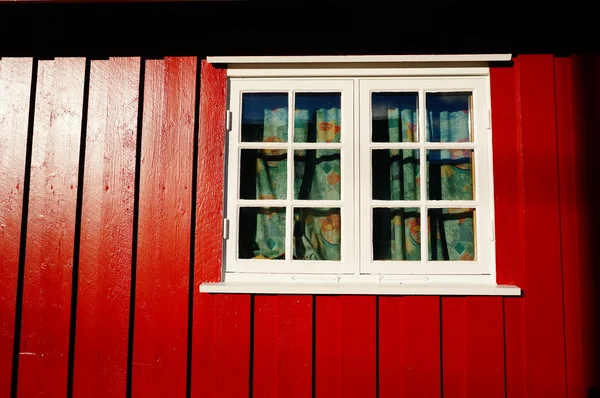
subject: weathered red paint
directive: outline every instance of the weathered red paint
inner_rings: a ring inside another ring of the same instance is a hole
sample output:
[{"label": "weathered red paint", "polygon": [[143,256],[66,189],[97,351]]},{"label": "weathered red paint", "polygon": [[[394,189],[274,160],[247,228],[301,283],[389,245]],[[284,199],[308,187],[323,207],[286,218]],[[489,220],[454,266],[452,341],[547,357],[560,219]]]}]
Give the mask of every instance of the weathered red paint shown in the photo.
[{"label": "weathered red paint", "polygon": [[32,68],[32,58],[13,59],[5,58],[0,60],[0,254],[0,333],[0,376],[0,395],[8,396],[10,392],[10,380],[14,339],[15,314],[22,213],[25,166]]},{"label": "weathered red paint", "polygon": [[309,295],[299,296],[256,296],[254,310],[254,339],[253,396],[269,398],[284,397],[296,398],[312,396],[312,353],[313,297]]},{"label": "weathered red paint", "polygon": [[195,291],[197,291],[201,282],[217,282],[221,280],[222,254],[222,243],[224,180],[225,122],[227,86],[225,69],[218,69],[202,60],[201,79],[199,148],[198,163],[198,178],[196,212],[195,261]]},{"label": "weathered red paint", "polygon": [[186,387],[188,303],[191,231],[191,204],[193,157],[193,132],[195,109],[196,58],[169,58],[163,60],[147,60],[146,67],[143,123],[141,151],[139,222],[136,273],[136,288],[132,374],[132,396],[137,397],[185,396]]},{"label": "weathered red paint", "polygon": [[83,58],[39,61],[33,142],[23,297],[22,324],[19,361],[18,396],[23,397],[39,396],[64,397],[66,393],[71,297],[72,271],[76,200],[77,191],[85,62]]},{"label": "weathered red paint", "polygon": [[377,383],[376,368],[376,296],[318,296],[316,300],[315,369],[315,389],[317,397],[359,397],[370,398],[376,396]]},{"label": "weathered red paint", "polygon": [[79,269],[73,390],[73,396],[125,396],[126,384],[131,273],[136,146],[140,58],[112,58],[108,60],[96,60],[91,62],[85,158]]},{"label": "weathered red paint", "polygon": [[196,398],[212,397],[217,398],[246,398],[250,396],[251,326],[251,306],[250,295],[216,295],[195,293],[199,294],[194,303],[193,347],[191,391],[191,397]]},{"label": "weathered red paint", "polygon": [[409,296],[405,297],[380,297],[378,318],[379,340],[378,348],[379,358],[379,398],[440,397],[442,389],[441,383],[440,320],[440,298],[433,296]]}]

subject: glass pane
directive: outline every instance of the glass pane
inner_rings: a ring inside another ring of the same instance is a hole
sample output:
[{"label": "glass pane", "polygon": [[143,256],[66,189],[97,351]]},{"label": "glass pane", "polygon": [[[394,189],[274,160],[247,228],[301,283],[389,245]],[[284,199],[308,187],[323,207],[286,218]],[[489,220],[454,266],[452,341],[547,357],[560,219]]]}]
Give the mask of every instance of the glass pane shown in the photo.
[{"label": "glass pane", "polygon": [[417,208],[373,208],[373,260],[393,260],[397,261],[408,260],[414,260],[416,261],[421,259],[420,230],[420,210]]},{"label": "glass pane", "polygon": [[418,123],[418,93],[383,92],[383,93],[372,93],[372,142],[418,142],[418,137],[417,131]]},{"label": "glass pane", "polygon": [[420,178],[419,171],[419,150],[383,149],[372,150],[372,196],[374,200],[419,200],[420,196],[420,191],[419,182]]},{"label": "glass pane", "polygon": [[432,142],[472,142],[472,138],[471,101],[472,97],[472,93],[427,93],[426,100],[427,115],[426,119],[427,141]]},{"label": "glass pane", "polygon": [[472,200],[474,196],[473,191],[473,150],[469,149],[453,149],[449,150],[428,150],[427,153],[427,199],[436,200]]},{"label": "glass pane", "polygon": [[287,142],[288,138],[288,95],[285,93],[242,93],[242,120],[241,133],[242,141],[247,142]]},{"label": "glass pane", "polygon": [[307,150],[303,149],[294,151],[294,199],[315,200],[339,200],[341,190],[340,149],[311,149]]},{"label": "glass pane", "polygon": [[293,260],[322,260],[339,261],[341,258],[341,225],[340,208],[294,208],[294,232],[293,245],[294,249],[293,256]]},{"label": "glass pane", "polygon": [[442,209],[428,209],[428,219],[429,235],[428,239],[429,247],[429,260],[440,261],[472,261],[476,258],[475,247],[475,210],[468,208],[446,208]]},{"label": "glass pane", "polygon": [[287,150],[283,149],[242,149],[240,159],[240,199],[286,199],[287,185]]},{"label": "glass pane", "polygon": [[239,214],[239,223],[238,227],[239,235],[239,258],[244,259],[272,259],[281,260],[285,258],[285,230],[286,210],[282,207],[241,207]]},{"label": "glass pane", "polygon": [[341,93],[297,93],[295,97],[294,141],[295,142],[323,143],[340,142],[341,132]]}]

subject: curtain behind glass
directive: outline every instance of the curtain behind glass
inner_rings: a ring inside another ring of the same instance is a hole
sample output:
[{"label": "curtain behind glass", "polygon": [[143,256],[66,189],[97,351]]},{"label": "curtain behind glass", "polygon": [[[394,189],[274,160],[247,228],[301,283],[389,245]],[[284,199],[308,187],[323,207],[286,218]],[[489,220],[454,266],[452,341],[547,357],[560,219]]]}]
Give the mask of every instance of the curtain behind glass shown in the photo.
[{"label": "curtain behind glass", "polygon": [[[294,232],[293,258],[303,260],[340,260],[340,208],[295,208],[293,213]],[[340,159],[340,149],[294,150],[293,198],[304,200],[318,200],[339,199],[341,182]],[[254,258],[272,259],[283,258],[285,254],[285,218],[277,207],[269,210],[256,213],[254,224],[249,229],[247,238],[253,242]],[[256,167],[256,198],[267,199],[285,197],[287,170],[287,157],[281,154],[287,150],[258,149],[255,165],[242,163],[241,167]],[[295,142],[312,142],[323,143],[340,141],[340,108],[318,109],[312,113],[307,110],[295,110]],[[280,108],[276,110],[265,110],[264,123],[264,141],[283,142],[287,141],[287,131],[279,127],[287,125],[287,108]],[[270,244],[264,238],[269,236]]]}]

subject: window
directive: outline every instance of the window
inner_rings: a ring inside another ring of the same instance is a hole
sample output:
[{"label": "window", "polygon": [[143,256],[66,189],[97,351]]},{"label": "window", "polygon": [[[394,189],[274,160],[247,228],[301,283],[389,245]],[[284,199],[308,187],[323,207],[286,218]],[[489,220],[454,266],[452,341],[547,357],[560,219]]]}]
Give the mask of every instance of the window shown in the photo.
[{"label": "window", "polygon": [[250,70],[251,77],[230,73],[228,98],[231,121],[227,144],[225,214],[228,233],[224,242],[224,284],[263,284],[262,288],[247,291],[286,292],[289,286],[305,286],[306,292],[338,292],[326,286],[349,286],[349,293],[363,291],[365,286],[378,286],[373,292],[394,292],[397,286],[439,286],[450,283],[495,284],[495,269],[489,76],[486,68],[443,70],[429,69],[420,74],[414,70],[392,73],[385,69],[358,70],[354,76],[351,69],[329,70],[311,67],[298,70]]}]

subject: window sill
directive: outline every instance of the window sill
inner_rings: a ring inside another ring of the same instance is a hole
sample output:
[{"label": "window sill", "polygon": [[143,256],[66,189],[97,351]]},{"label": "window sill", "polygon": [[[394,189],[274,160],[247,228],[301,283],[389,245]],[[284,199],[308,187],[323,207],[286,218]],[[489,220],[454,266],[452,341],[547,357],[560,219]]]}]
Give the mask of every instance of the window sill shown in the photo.
[{"label": "window sill", "polygon": [[200,285],[199,292],[214,293],[277,294],[314,294],[337,295],[442,295],[469,296],[521,296],[521,290],[518,286],[511,285],[480,284],[474,283],[451,284],[433,283],[409,283],[389,285],[383,285],[376,283],[349,283],[345,284],[335,283],[289,283],[229,282],[220,282],[218,283],[204,283]]}]

